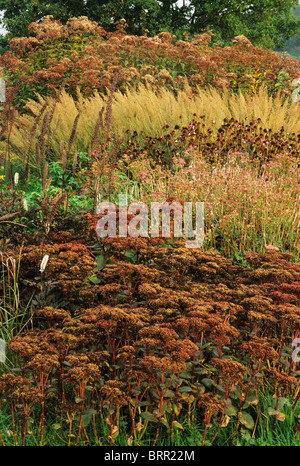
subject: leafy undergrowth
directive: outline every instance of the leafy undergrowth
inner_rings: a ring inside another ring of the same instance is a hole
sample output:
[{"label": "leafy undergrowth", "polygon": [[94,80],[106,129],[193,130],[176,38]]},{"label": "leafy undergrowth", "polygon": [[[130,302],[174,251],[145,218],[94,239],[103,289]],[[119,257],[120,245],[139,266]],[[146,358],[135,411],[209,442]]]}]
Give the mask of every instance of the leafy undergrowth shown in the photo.
[{"label": "leafy undergrowth", "polygon": [[[260,408],[256,429],[252,431],[242,426],[236,436],[232,441],[232,446],[300,446],[298,431],[295,427],[294,418],[296,414],[288,404],[283,408],[287,419],[283,422],[277,422],[274,430],[267,408],[275,402],[269,394]],[[189,425],[185,416],[181,414],[179,418],[182,428],[175,428],[173,440],[166,429],[158,438],[156,447],[169,447],[173,445],[180,447],[197,447],[202,445],[204,431],[205,427],[201,421],[196,424]],[[73,434],[69,434],[69,421],[67,417],[65,419],[53,418],[48,419],[47,428],[44,439],[44,444],[48,446],[65,446],[74,442]],[[221,428],[212,445],[211,441],[214,435],[214,429],[210,428],[206,435],[205,446],[225,446],[229,444],[234,433],[236,420],[232,418],[226,426]],[[81,438],[78,443],[80,446],[87,445],[95,446],[100,445],[109,446],[109,427],[108,423],[102,423],[97,438],[91,425],[86,427],[87,435],[84,442]],[[8,410],[4,408],[1,413],[0,428],[5,446],[14,446],[16,442],[16,437],[14,436],[12,418]],[[125,416],[120,418],[120,430],[113,445],[117,447],[128,447],[133,443],[127,432],[128,420]],[[31,422],[26,435],[26,446],[39,446],[40,435],[37,423]],[[144,435],[139,442],[139,446],[144,447],[151,446],[156,424],[148,425]],[[21,445],[22,439],[16,430],[17,441]],[[35,415],[39,415],[38,410]]]},{"label": "leafy undergrowth", "polygon": [[[19,288],[21,299],[25,302],[32,297],[32,327],[13,337],[8,347],[8,371],[0,377],[2,407],[1,424],[2,443],[26,445],[33,441],[42,445],[47,443],[49,430],[61,438],[61,444],[77,445],[102,444],[116,445],[209,444],[266,444],[282,442],[279,438],[286,429],[291,443],[297,444],[299,383],[294,341],[299,335],[300,309],[300,265],[294,262],[291,254],[269,251],[265,254],[249,253],[244,256],[248,266],[237,264],[214,250],[188,249],[182,240],[156,238],[98,238],[95,228],[100,216],[88,215],[89,233],[79,238],[69,232],[51,232],[44,243],[38,234],[32,237],[32,244],[4,253],[1,259],[19,260]],[[45,256],[49,256],[46,268],[38,275],[37,270]],[[264,436],[262,425],[272,432]]]}]

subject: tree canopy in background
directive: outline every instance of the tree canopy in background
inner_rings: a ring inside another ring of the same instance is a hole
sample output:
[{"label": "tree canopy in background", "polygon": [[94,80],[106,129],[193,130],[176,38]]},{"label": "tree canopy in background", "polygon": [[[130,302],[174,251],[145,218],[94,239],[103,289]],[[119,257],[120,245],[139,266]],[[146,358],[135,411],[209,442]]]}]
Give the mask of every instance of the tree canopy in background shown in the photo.
[{"label": "tree canopy in background", "polygon": [[[296,59],[300,59],[300,34],[298,34],[287,41],[282,47],[278,46],[276,50],[281,52],[286,51],[292,57]],[[293,11],[299,21],[300,19],[300,5],[298,5]]]},{"label": "tree canopy in background", "polygon": [[115,31],[115,23],[124,17],[128,26],[126,30],[128,34],[141,35],[147,30],[148,35],[153,36],[163,31],[169,31],[181,37],[186,33],[193,35],[209,29],[215,34],[215,39],[227,43],[232,40],[234,36],[242,34],[249,38],[253,44],[269,48],[280,47],[289,39],[296,36],[300,29],[300,23],[293,9],[298,5],[298,0],[184,0],[180,3],[176,0],[40,0],[0,0],[0,10],[4,11],[2,24],[9,33],[2,40],[2,46],[6,46],[12,37],[23,37],[29,35],[28,27],[30,23],[42,20],[44,16],[50,15],[64,23],[71,17],[87,16],[91,20],[96,21],[107,31]]}]

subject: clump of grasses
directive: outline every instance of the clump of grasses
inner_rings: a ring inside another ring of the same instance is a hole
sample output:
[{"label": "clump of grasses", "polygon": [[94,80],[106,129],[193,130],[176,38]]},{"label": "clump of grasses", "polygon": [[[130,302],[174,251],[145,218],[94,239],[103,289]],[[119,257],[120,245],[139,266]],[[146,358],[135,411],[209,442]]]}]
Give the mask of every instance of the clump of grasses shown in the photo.
[{"label": "clump of grasses", "polygon": [[[31,317],[30,314],[30,306],[32,295],[26,304],[22,303],[21,299],[19,286],[20,262],[22,254],[22,248],[20,248],[18,259],[0,251],[0,263],[1,265],[0,274],[0,338],[8,345],[12,338],[22,332],[27,325]],[[4,364],[11,364],[8,359]]]},{"label": "clump of grasses", "polygon": [[[228,90],[220,91],[215,88],[203,89],[197,86],[197,91],[193,92],[187,84],[184,90],[178,92],[177,97],[169,90],[162,88],[157,92],[149,87],[141,85],[137,90],[132,89],[125,92],[115,91],[112,102],[112,113],[111,132],[116,137],[123,137],[126,131],[133,128],[138,133],[144,133],[150,136],[161,136],[164,132],[164,126],[187,125],[198,115],[204,115],[203,122],[206,129],[210,129],[214,137],[225,119],[233,118],[244,124],[260,118],[262,129],[266,128],[275,132],[283,129],[285,135],[300,132],[300,124],[298,104],[285,99],[278,95],[274,97],[269,96],[266,88],[261,87],[255,95],[232,94]],[[84,98],[79,90],[76,102],[66,91],[62,90],[56,98],[44,98],[39,95],[39,102],[32,100],[28,101],[26,106],[28,113],[19,116],[15,121],[10,133],[9,146],[15,163],[24,163],[24,153],[28,153],[28,137],[32,138],[29,161],[31,167],[37,167],[36,152],[36,146],[43,138],[45,122],[40,116],[46,108],[51,109],[51,117],[48,122],[48,144],[47,148],[48,159],[59,160],[61,156],[61,146],[62,142],[67,145],[71,138],[70,156],[75,157],[77,152],[89,152],[93,150],[92,143],[95,136],[95,128],[99,130],[96,136],[100,139],[104,137],[103,132],[97,123],[100,109],[108,103],[108,97],[97,93],[93,97]],[[74,134],[74,125],[76,121],[76,130]]]}]

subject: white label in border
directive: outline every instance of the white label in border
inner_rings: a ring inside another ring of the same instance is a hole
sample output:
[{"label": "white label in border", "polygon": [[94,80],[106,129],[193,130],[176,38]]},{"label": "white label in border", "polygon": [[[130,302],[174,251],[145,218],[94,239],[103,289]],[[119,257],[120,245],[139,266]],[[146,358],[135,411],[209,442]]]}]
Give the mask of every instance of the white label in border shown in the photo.
[{"label": "white label in border", "polygon": [[0,362],[3,362],[3,364],[6,360],[6,342],[2,339],[0,339]]}]

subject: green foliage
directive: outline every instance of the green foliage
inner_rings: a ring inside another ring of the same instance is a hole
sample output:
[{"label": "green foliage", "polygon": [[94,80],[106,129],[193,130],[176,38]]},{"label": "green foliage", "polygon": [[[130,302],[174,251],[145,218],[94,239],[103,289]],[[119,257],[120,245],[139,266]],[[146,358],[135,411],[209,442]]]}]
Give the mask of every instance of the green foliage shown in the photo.
[{"label": "green foliage", "polygon": [[255,44],[271,48],[278,44],[283,42],[294,35],[299,31],[299,22],[291,10],[298,2],[294,0],[290,0],[279,2],[272,0],[257,0],[249,2],[242,2],[239,0],[232,0],[229,2],[225,0],[199,2],[195,0],[191,0],[191,4],[194,8],[194,11],[191,22],[192,26],[192,31],[209,26],[220,38],[226,42],[230,41],[234,36],[243,34],[247,37]]},{"label": "green foliage", "polygon": [[[299,60],[300,58],[300,34],[297,34],[297,35],[293,37],[286,41],[287,42],[283,45],[279,45],[274,49],[280,52],[287,52],[291,57]],[[300,17],[300,6],[298,5],[293,10],[293,12],[299,21]]]}]

